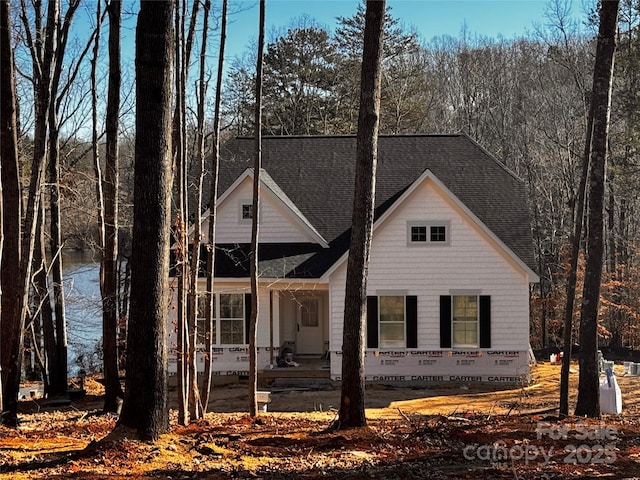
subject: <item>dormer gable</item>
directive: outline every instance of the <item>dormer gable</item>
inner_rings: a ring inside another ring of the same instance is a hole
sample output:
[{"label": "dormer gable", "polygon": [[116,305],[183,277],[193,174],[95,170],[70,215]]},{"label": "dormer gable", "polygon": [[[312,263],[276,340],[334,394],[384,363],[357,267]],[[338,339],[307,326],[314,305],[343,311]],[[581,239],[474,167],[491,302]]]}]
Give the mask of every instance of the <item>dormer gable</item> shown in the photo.
[{"label": "dormer gable", "polygon": [[[260,212],[259,239],[260,243],[314,243],[328,249],[328,243],[299,209],[267,172],[263,169],[261,173],[260,193],[261,197]],[[216,243],[237,243],[241,244],[250,242],[252,220],[253,168],[248,168],[219,196],[217,208]],[[208,233],[209,210],[203,214],[202,231]]]},{"label": "dormer gable", "polygon": [[[460,217],[468,224],[506,260],[516,268],[524,273],[528,279],[529,283],[539,283],[539,276],[524,262],[480,219],[429,169],[426,169],[375,221],[373,227],[373,236],[375,241],[377,231],[385,228],[385,224],[389,222],[416,191],[426,185],[435,191],[437,195],[448,203],[456,215]],[[450,219],[441,219],[424,221],[412,218],[405,223],[406,229],[401,230],[406,233],[406,245],[410,248],[429,245],[437,247],[447,246],[450,240],[449,235],[449,229]],[[322,279],[328,281],[329,277],[341,266],[345,264],[348,258],[348,251],[324,273]],[[414,230],[414,226],[424,226],[424,238],[422,238],[420,230]]]}]

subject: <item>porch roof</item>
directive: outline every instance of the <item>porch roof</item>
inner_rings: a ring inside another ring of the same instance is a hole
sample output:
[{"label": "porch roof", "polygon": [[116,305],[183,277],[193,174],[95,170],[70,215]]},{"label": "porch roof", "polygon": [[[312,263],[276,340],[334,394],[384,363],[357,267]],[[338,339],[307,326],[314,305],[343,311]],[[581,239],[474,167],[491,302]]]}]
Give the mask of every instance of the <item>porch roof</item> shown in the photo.
[{"label": "porch roof", "polygon": [[[259,275],[264,278],[319,278],[325,270],[319,268],[314,258],[324,249],[321,245],[310,243],[286,243],[272,244],[259,244],[258,251],[258,267]],[[245,278],[250,276],[250,244],[216,244],[215,276],[219,278]]]}]

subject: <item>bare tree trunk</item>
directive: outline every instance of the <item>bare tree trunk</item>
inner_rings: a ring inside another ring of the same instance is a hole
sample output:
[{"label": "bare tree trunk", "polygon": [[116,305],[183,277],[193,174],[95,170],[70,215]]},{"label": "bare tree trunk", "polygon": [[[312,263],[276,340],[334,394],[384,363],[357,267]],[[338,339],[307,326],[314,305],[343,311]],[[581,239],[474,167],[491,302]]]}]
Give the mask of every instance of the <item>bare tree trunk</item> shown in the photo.
[{"label": "bare tree trunk", "polygon": [[368,266],[370,255],[375,199],[375,186],[380,99],[382,43],[385,6],[385,1],[369,0],[366,5],[363,59],[361,74],[361,91],[357,141],[357,161],[350,245],[347,267],[342,355],[342,378],[341,401],[337,428],[342,429],[366,426],[365,405],[364,334],[366,316],[366,299]]},{"label": "bare tree trunk", "polygon": [[[205,343],[205,367],[203,375],[203,383],[201,393],[203,397],[203,414],[207,412],[211,387],[212,375],[213,346],[215,342],[213,321],[214,321],[215,296],[213,292],[213,287],[215,275],[215,247],[216,215],[218,184],[219,160],[220,128],[220,116],[224,58],[226,39],[227,8],[228,0],[223,0],[222,5],[220,46],[219,51],[213,126],[213,145],[211,175],[211,182],[209,202],[209,214],[207,272],[207,301],[205,313],[206,322]],[[205,8],[210,10],[210,0],[206,0]]]},{"label": "bare tree trunk", "polygon": [[589,232],[587,243],[587,255],[583,293],[583,303],[581,308],[579,374],[578,396],[575,414],[580,416],[599,417],[600,413],[599,396],[599,375],[597,357],[597,335],[598,312],[604,249],[603,209],[608,133],[614,57],[616,47],[615,38],[619,0],[604,0],[601,5],[599,31],[596,52],[593,83],[593,130],[591,146],[591,163],[590,167],[588,212]]},{"label": "bare tree trunk", "polygon": [[130,258],[119,254],[117,265],[117,284],[119,305],[118,334],[118,367],[121,371],[125,369],[126,353],[126,339],[128,328],[130,281],[131,277],[131,271]]},{"label": "bare tree trunk", "polygon": [[252,226],[250,256],[251,298],[251,310],[248,342],[249,346],[249,413],[252,417],[257,415],[257,402],[256,398],[257,384],[257,355],[256,342],[257,322],[259,314],[258,283],[259,272],[258,267],[258,252],[260,189],[260,178],[262,159],[261,151],[262,137],[261,127],[262,113],[262,93],[265,10],[265,0],[260,0],[259,28],[258,47],[256,65],[255,116],[255,136],[254,159],[252,217]]},{"label": "bare tree trunk", "polygon": [[[0,353],[0,415],[2,418],[5,404],[3,390],[5,373],[1,368],[10,362],[10,357],[5,358],[5,346],[15,340],[5,337],[5,332],[9,332],[5,325],[9,323],[5,318],[10,317],[17,318],[19,314],[19,293],[16,280],[19,276],[20,254],[21,211],[18,158],[15,78],[11,37],[10,2],[0,2],[0,63],[3,67],[0,71],[0,190],[0,255],[1,262],[0,275],[1,306],[0,329],[1,334]],[[12,255],[2,255],[3,244]]]},{"label": "bare tree trunk", "polygon": [[189,421],[189,406],[192,395],[190,390],[191,382],[189,376],[191,372],[189,352],[190,347],[188,299],[189,273],[188,232],[187,170],[185,147],[185,132],[184,128],[185,114],[184,102],[185,98],[186,71],[188,63],[184,46],[184,19],[185,3],[178,2],[174,14],[175,35],[174,39],[175,57],[175,107],[172,124],[173,147],[178,187],[178,213],[176,232],[178,281],[177,358],[179,399],[178,406],[178,423],[185,426]]},{"label": "bare tree trunk", "polygon": [[[97,65],[98,61],[101,29],[101,24],[100,19],[101,13],[101,2],[96,2],[96,26],[93,51],[93,56],[90,61],[91,65],[90,81],[91,85],[92,134],[92,156],[95,181],[95,188],[97,208],[98,240],[98,245],[102,258],[104,255],[105,239],[104,241],[105,230],[103,180],[102,167],[100,161],[98,124],[98,103],[97,80]],[[104,284],[102,262],[101,260],[100,273],[100,280],[99,284],[101,297],[104,298],[104,294],[103,290]]]},{"label": "bare tree trunk", "polygon": [[60,226],[60,173],[59,150],[57,119],[55,108],[50,108],[49,113],[49,164],[50,200],[49,210],[50,216],[50,233],[51,267],[53,283],[52,287],[54,304],[56,339],[57,362],[57,369],[51,372],[51,396],[67,396],[67,339],[65,315],[65,308],[62,266],[62,244]]},{"label": "bare tree trunk", "polygon": [[171,158],[171,130],[173,27],[172,23],[173,1],[142,0],[140,8],[136,36],[136,146],[134,184],[134,222],[133,226],[131,300],[127,347],[127,377],[124,402],[119,424],[136,430],[145,439],[157,440],[160,434],[168,431],[166,324],[168,305],[168,263],[170,219]]},{"label": "bare tree trunk", "polygon": [[99,0],[96,4],[96,25],[93,51],[93,55],[90,61],[91,65],[90,77],[91,89],[92,133],[92,156],[95,180],[95,187],[97,210],[98,236],[98,246],[101,258],[99,276],[99,285],[101,297],[103,304],[103,358],[105,358],[104,343],[104,300],[105,296],[104,287],[104,277],[105,273],[103,264],[105,252],[105,227],[104,206],[103,177],[99,151],[98,111],[97,72],[97,66],[99,55],[99,51],[101,28],[101,3]]},{"label": "bare tree trunk", "polygon": [[[45,362],[42,345],[43,343],[41,317],[37,315],[33,315],[29,320],[26,334],[30,340],[30,345],[34,359],[32,375],[30,380],[44,380]],[[48,387],[47,383],[43,382],[46,391]]]},{"label": "bare tree trunk", "polygon": [[567,279],[566,300],[564,315],[563,348],[563,356],[561,369],[559,415],[565,417],[569,415],[569,376],[573,342],[573,320],[577,278],[577,273],[584,218],[584,210],[586,199],[586,186],[589,168],[590,151],[593,123],[593,103],[588,113],[585,147],[583,157],[581,178],[576,198],[576,209],[573,235],[571,239],[571,255],[569,275]]},{"label": "bare tree trunk", "polygon": [[[177,346],[176,350],[177,362],[178,413],[178,423],[185,426],[189,421],[189,371],[187,359],[189,347],[189,341],[187,318],[187,273],[186,264],[189,260],[186,253],[185,232],[186,226],[183,220],[183,214],[179,210],[174,230],[175,236],[176,252],[177,290]],[[184,190],[180,187],[179,199],[184,195]],[[179,173],[182,169],[178,169],[178,178],[183,176]],[[184,204],[184,200],[179,200],[180,204]]]},{"label": "bare tree trunk", "polygon": [[119,378],[118,357],[118,295],[117,270],[119,221],[118,215],[119,163],[118,143],[121,72],[121,60],[120,33],[122,2],[118,0],[110,0],[106,7],[109,18],[109,36],[108,40],[109,60],[109,75],[106,122],[106,153],[104,179],[104,246],[101,264],[103,315],[103,353],[105,388],[105,402],[103,408],[105,412],[117,412],[119,408],[119,400],[123,395]]}]

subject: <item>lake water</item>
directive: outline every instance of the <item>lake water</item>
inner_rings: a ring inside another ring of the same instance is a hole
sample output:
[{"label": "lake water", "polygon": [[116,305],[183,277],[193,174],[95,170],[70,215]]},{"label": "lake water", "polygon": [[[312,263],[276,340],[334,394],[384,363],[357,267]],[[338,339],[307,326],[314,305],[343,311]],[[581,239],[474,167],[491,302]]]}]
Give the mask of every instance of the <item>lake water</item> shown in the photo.
[{"label": "lake water", "polygon": [[102,361],[95,351],[97,345],[101,345],[102,331],[102,318],[101,301],[99,285],[99,263],[93,256],[92,252],[77,252],[65,252],[63,256],[63,270],[68,342],[68,367],[70,376],[75,376],[81,367],[88,371],[101,368]]}]

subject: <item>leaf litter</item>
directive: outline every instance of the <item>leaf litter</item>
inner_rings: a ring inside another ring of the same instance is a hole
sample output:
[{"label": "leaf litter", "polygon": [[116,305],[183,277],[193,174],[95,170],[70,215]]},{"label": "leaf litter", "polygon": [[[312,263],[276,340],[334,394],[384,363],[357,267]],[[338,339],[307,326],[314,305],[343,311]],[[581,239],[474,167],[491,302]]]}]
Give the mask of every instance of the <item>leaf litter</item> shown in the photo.
[{"label": "leaf litter", "polygon": [[[242,412],[216,412],[186,426],[176,425],[176,411],[171,411],[171,430],[154,443],[138,441],[134,432],[116,426],[117,416],[100,414],[102,391],[90,389],[87,396],[70,407],[49,408],[33,399],[21,401],[21,424],[18,430],[0,427],[0,479],[228,479],[403,479],[507,479],[640,478],[640,377],[617,377],[623,392],[623,413],[590,420],[575,417],[557,418],[559,366],[544,363],[534,368],[534,380],[531,386],[510,390],[481,389],[395,389],[371,388],[367,393],[377,406],[367,409],[368,427],[338,431],[329,429],[336,417],[335,411],[307,411],[309,401],[296,393],[282,393],[288,409],[299,409],[292,412],[263,412],[255,419]],[[232,394],[241,397],[241,387],[232,387]],[[277,408],[277,392],[269,409]],[[328,398],[321,400],[329,406],[336,398]],[[572,393],[578,375],[572,374]]]}]

